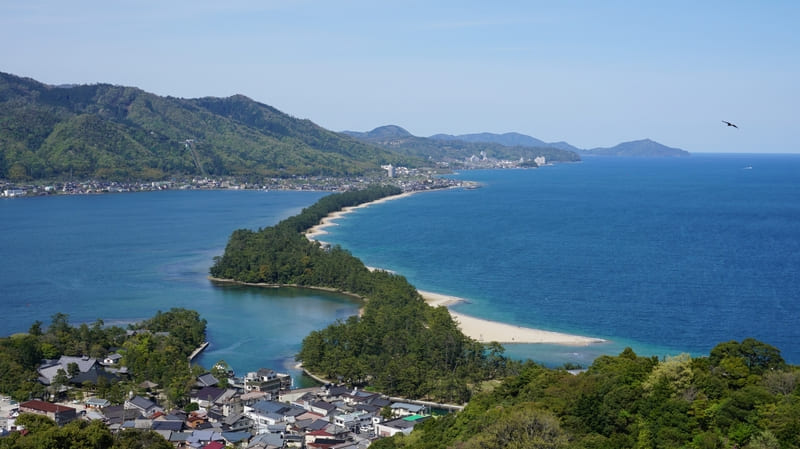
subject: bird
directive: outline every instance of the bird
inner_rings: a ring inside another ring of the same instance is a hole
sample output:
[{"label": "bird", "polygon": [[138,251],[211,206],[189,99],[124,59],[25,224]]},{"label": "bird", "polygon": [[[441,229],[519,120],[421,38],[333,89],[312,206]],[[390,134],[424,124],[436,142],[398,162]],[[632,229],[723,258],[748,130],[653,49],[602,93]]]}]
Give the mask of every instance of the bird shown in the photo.
[{"label": "bird", "polygon": [[733,127],[738,129],[738,126],[730,122],[723,120],[721,121],[726,124],[728,126]]}]

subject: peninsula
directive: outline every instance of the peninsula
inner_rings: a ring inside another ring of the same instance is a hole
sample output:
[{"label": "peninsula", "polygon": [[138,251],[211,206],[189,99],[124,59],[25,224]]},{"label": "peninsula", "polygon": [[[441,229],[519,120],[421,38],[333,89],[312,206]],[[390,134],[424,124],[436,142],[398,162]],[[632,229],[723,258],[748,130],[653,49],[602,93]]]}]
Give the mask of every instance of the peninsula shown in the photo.
[{"label": "peninsula", "polygon": [[217,257],[209,272],[212,277],[247,284],[296,285],[301,287],[326,288],[355,295],[366,300],[361,314],[333,324],[306,336],[296,357],[309,372],[327,379],[337,379],[350,385],[367,386],[390,395],[452,403],[464,403],[483,382],[502,378],[517,371],[523,362],[509,359],[503,355],[505,350],[498,342],[482,343],[464,333],[445,307],[432,307],[403,276],[381,270],[370,270],[357,258],[337,245],[325,245],[306,237],[306,232],[334,212],[402,194],[401,188],[387,186],[374,186],[367,189],[328,195],[300,213],[273,226],[255,231],[244,229],[233,231],[222,257]]}]

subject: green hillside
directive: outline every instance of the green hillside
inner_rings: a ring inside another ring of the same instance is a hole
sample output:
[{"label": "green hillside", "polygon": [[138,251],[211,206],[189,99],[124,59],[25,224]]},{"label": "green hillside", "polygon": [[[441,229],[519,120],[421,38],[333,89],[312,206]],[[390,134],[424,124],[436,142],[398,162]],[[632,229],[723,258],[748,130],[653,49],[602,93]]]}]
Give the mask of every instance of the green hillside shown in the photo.
[{"label": "green hillside", "polygon": [[439,135],[427,138],[415,136],[399,126],[393,125],[388,125],[380,127],[368,132],[359,132],[347,131],[343,133],[359,139],[364,142],[380,146],[387,149],[413,157],[429,158],[436,161],[444,161],[454,163],[459,163],[472,156],[480,156],[482,152],[486,157],[499,160],[518,160],[522,158],[530,160],[543,155],[548,162],[574,162],[580,160],[580,156],[572,151],[546,146],[534,147],[518,145],[514,146],[507,146],[500,143],[485,141],[473,141],[459,140],[457,136],[452,139],[445,139]]},{"label": "green hillside", "polygon": [[682,157],[689,156],[690,153],[681,149],[669,147],[649,139],[644,139],[635,141],[625,142],[609,148],[594,148],[590,150],[580,150],[579,154],[590,156],[594,155],[601,156],[615,156],[638,157]]},{"label": "green hillside", "polygon": [[751,338],[739,342],[733,341],[717,344],[708,356],[693,358],[686,354],[661,360],[637,355],[629,347],[617,356],[601,356],[584,372],[572,374],[564,370],[551,370],[530,362],[515,376],[509,376],[500,383],[473,397],[462,412],[427,421],[407,436],[400,435],[375,442],[371,449],[477,449],[481,448],[616,449],[672,448],[695,449],[772,449],[800,447],[800,375],[797,366],[786,365],[777,348]]},{"label": "green hillside", "polygon": [[232,175],[251,179],[300,175],[319,175],[334,176],[359,175],[380,170],[380,164],[418,165],[419,159],[398,154],[322,128],[307,120],[298,119],[240,95],[227,98],[184,99],[154,95],[137,88],[103,84],[56,87],[0,72],[0,178],[15,180],[60,179],[159,179],[172,176],[219,176]]}]

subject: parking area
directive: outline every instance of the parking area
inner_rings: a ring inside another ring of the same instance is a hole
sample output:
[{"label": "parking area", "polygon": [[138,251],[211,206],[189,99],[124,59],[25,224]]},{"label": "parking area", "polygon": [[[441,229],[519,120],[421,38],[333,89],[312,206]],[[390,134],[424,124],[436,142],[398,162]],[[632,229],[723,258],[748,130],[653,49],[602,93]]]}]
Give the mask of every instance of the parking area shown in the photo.
[{"label": "parking area", "polygon": [[0,417],[3,418],[11,417],[13,413],[18,411],[19,405],[17,402],[5,396],[0,396]]}]

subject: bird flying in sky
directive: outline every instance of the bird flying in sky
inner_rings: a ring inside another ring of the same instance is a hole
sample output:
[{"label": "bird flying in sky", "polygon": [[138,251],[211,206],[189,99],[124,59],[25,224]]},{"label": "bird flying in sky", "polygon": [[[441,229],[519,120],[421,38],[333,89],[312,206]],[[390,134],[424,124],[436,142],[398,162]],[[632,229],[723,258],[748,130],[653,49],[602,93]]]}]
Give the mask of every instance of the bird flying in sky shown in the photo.
[{"label": "bird flying in sky", "polygon": [[726,124],[728,125],[726,126],[737,128],[738,130],[738,126],[730,122],[723,120],[721,121]]}]

